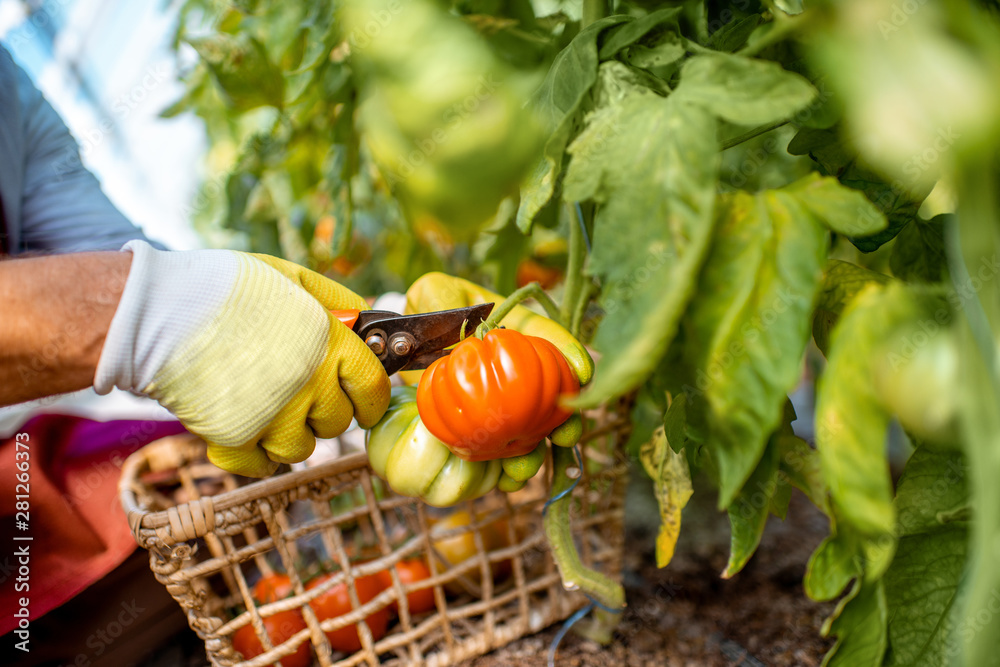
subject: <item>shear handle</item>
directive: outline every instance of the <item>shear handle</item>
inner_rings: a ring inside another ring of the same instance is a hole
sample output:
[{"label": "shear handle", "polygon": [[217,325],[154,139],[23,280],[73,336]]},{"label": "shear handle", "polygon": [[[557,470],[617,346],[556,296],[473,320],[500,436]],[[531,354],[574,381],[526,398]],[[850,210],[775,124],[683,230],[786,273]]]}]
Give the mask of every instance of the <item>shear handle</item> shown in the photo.
[{"label": "shear handle", "polygon": [[358,319],[361,311],[357,309],[347,309],[343,310],[339,310],[331,311],[331,314],[349,328],[353,330],[354,326]]}]

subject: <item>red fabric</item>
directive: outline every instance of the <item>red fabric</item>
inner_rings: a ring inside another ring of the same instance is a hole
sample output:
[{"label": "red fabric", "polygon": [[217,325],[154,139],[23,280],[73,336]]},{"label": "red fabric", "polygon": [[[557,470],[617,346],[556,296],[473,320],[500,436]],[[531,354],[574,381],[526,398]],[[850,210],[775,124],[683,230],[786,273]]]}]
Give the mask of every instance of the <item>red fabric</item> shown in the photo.
[{"label": "red fabric", "polygon": [[[0,560],[0,580],[7,580],[0,590],[0,636],[18,627],[14,614],[20,607],[19,598],[28,597],[31,620],[64,603],[122,563],[136,547],[116,492],[122,464],[128,455],[149,442],[185,430],[178,422],[142,421],[98,422],[66,415],[40,415],[27,422],[14,437],[0,442],[0,551],[8,560]],[[17,495],[25,492],[24,486],[18,487],[19,463],[24,462],[26,450],[29,469],[28,530],[18,528]],[[28,582],[19,582],[19,556],[15,555],[25,545],[29,546]],[[18,541],[13,538],[29,536],[32,541]],[[25,583],[29,590],[16,590]],[[28,445],[18,448],[18,441]]]}]

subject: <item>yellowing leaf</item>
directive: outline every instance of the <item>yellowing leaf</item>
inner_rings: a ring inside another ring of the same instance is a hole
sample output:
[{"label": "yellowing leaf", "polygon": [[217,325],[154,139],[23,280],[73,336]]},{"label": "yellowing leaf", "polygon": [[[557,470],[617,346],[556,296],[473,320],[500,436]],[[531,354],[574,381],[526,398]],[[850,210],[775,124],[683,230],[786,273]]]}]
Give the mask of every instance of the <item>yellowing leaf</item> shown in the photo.
[{"label": "yellowing leaf", "polygon": [[824,272],[822,288],[814,315],[813,326],[813,337],[820,350],[826,354],[829,347],[830,333],[844,310],[854,297],[866,286],[871,283],[880,285],[892,282],[890,277],[841,260],[830,259]]},{"label": "yellowing leaf", "polygon": [[843,185],[836,178],[820,176],[814,172],[788,186],[786,190],[796,195],[804,206],[821,222],[834,231],[849,236],[867,236],[886,229],[888,223],[883,212],[860,191]]},{"label": "yellowing leaf", "polygon": [[940,297],[896,281],[887,285],[869,284],[849,303],[832,334],[827,367],[818,385],[816,411],[817,445],[835,516],[841,525],[849,525],[867,537],[878,538],[893,534],[896,519],[892,504],[892,486],[885,450],[885,439],[891,414],[883,407],[884,401],[873,381],[873,369],[884,360],[913,344],[903,332],[911,330],[906,325],[931,318],[940,306]]},{"label": "yellowing leaf", "polygon": [[818,289],[827,245],[825,232],[795,197],[782,190],[770,190],[754,195],[742,192],[720,198],[717,210],[717,232],[699,279],[697,299],[693,300],[685,319],[691,342],[687,345],[696,370],[693,390],[706,398],[710,410],[708,446],[719,467],[719,508],[727,508],[758,464],[770,436],[779,425],[788,394],[799,380],[802,354],[809,340],[810,312]]},{"label": "yellowing leaf", "polygon": [[664,428],[659,428],[648,443],[640,450],[640,459],[647,473],[652,477],[661,517],[661,524],[656,543],[657,566],[661,568],[666,566],[672,559],[681,526],[681,511],[687,503],[693,492],[688,464],[684,454],[674,452],[667,440]]}]

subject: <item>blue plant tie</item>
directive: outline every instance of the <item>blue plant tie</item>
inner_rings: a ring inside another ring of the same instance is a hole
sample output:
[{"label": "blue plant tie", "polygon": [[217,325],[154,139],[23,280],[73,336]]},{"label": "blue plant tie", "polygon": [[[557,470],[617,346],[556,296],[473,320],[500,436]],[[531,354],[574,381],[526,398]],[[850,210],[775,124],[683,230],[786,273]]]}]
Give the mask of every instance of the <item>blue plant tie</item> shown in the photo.
[{"label": "blue plant tie", "polygon": [[584,220],[581,206],[577,201],[574,204],[578,219],[579,224],[583,234],[583,236],[588,253],[592,251],[591,244]]},{"label": "blue plant tie", "polygon": [[583,466],[578,444],[573,446],[573,451],[581,474],[573,480],[571,485],[559,493],[549,498],[543,507],[543,518],[545,515],[550,505],[573,492],[581,479]]},{"label": "blue plant tie", "polygon": [[576,612],[566,620],[551,643],[549,648],[548,657],[548,667],[555,667],[555,656],[559,645],[564,637],[569,631],[573,625],[588,614],[594,608],[594,604],[589,604]]}]

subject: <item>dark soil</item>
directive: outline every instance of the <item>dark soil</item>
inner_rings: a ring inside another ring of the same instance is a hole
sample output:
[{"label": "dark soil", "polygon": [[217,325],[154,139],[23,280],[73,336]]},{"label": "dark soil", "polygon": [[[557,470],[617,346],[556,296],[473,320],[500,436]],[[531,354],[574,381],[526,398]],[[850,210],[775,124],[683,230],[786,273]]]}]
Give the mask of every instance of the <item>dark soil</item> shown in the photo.
[{"label": "dark soil", "polygon": [[[557,667],[651,666],[817,666],[833,642],[820,636],[823,619],[832,611],[833,603],[816,603],[805,597],[801,582],[810,553],[827,533],[827,520],[802,496],[796,492],[785,522],[771,517],[758,551],[744,570],[728,581],[720,578],[728,557],[728,522],[725,514],[717,512],[709,495],[695,496],[684,513],[682,535],[674,560],[661,571],[654,566],[655,504],[649,488],[633,482],[627,505],[628,522],[625,572],[628,606],[611,645],[605,647],[570,632],[558,647]],[[466,663],[462,667],[546,666],[549,647],[560,628],[556,626]]]}]

